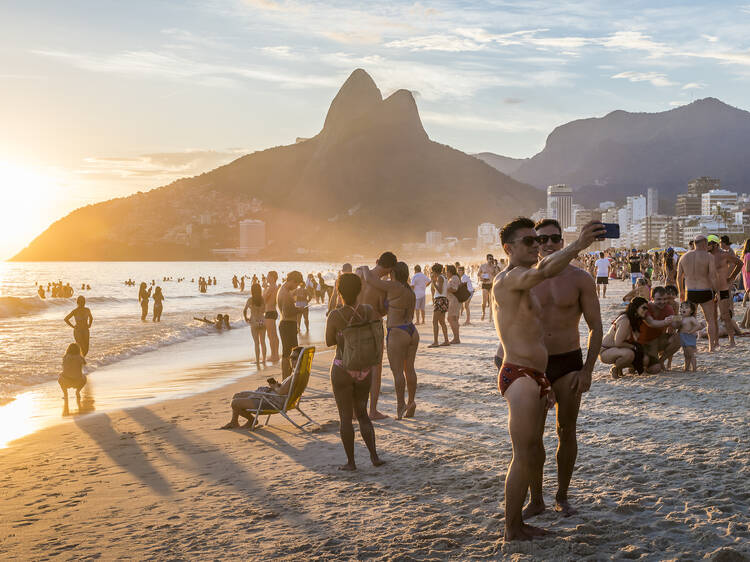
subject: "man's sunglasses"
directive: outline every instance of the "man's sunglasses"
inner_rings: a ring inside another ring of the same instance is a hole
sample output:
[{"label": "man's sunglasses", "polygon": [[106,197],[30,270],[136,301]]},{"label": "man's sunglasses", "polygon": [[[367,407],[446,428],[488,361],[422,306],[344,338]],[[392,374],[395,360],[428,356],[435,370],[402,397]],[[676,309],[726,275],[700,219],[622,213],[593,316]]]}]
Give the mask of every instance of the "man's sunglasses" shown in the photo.
[{"label": "man's sunglasses", "polygon": [[550,241],[554,244],[559,244],[562,240],[562,236],[558,234],[554,234],[552,235],[537,235],[537,239],[540,245],[542,245]]}]

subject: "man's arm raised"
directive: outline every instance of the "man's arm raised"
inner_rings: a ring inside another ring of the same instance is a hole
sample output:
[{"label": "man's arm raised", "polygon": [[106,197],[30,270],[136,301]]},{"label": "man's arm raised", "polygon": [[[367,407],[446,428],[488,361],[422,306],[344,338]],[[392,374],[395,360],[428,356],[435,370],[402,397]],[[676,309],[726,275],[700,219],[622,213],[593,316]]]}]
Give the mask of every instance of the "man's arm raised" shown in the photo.
[{"label": "man's arm raised", "polygon": [[606,231],[602,223],[597,221],[593,221],[584,226],[578,239],[566,247],[542,259],[535,267],[528,269],[511,270],[505,277],[503,281],[504,288],[512,290],[527,290],[532,288],[548,278],[553,277],[563,271],[567,266],[578,254],[589,246],[599,237],[603,237]]}]

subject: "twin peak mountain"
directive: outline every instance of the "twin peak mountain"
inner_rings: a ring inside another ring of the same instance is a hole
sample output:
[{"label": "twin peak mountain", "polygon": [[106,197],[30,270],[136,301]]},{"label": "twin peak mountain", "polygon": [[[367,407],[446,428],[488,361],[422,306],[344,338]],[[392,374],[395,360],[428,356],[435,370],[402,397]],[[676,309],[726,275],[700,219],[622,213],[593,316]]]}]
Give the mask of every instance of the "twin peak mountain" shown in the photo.
[{"label": "twin peak mountain", "polygon": [[[21,261],[44,260],[141,260],[198,259],[210,257],[210,248],[238,246],[238,221],[249,218],[265,220],[269,245],[261,257],[286,258],[301,248],[310,256],[333,259],[356,254],[370,255],[388,249],[398,252],[402,243],[424,240],[425,232],[434,229],[454,236],[472,236],[480,222],[502,223],[513,216],[528,214],[543,204],[543,193],[511,178],[478,159],[427,138],[412,93],[402,89],[385,98],[365,70],[357,69],[351,74],[332,101],[322,131],[310,139],[249,154],[215,170],[143,193],[80,208],[55,223],[13,259]],[[211,215],[215,227],[185,236],[187,225],[197,223],[200,215]]]}]

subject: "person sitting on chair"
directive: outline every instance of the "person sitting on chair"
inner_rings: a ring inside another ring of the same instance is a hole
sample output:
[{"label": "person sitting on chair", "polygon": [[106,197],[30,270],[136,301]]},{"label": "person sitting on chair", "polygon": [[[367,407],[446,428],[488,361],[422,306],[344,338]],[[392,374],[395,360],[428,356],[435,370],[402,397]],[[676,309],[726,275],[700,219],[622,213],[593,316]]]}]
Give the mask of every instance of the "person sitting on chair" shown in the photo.
[{"label": "person sitting on chair", "polygon": [[[259,387],[254,391],[243,391],[234,395],[230,405],[232,409],[232,416],[231,420],[219,429],[230,429],[240,427],[239,422],[240,415],[248,420],[241,428],[252,428],[254,421],[254,415],[261,403],[261,397],[255,393],[275,394],[279,396],[263,396],[262,398],[269,402],[276,408],[283,408],[285,401],[290,390],[295,370],[293,370],[292,375],[287,377],[282,383],[278,383],[273,377],[267,379],[268,386],[263,386]],[[291,361],[295,366],[303,348],[299,346],[292,350]]]}]

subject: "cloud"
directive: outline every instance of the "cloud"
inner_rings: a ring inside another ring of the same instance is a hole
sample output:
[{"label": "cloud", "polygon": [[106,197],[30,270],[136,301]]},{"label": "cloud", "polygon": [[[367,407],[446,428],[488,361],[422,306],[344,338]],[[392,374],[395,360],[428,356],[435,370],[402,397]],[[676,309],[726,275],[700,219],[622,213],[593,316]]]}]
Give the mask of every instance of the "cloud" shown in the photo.
[{"label": "cloud", "polygon": [[34,54],[60,60],[78,68],[94,72],[113,73],[131,76],[143,76],[185,81],[211,87],[226,87],[236,84],[238,79],[249,79],[273,83],[289,88],[324,87],[334,87],[340,84],[338,78],[333,76],[286,72],[275,66],[246,66],[198,61],[168,52],[144,51],[124,51],[107,55],[99,55],[59,51],[35,50]]},{"label": "cloud", "polygon": [[644,72],[626,71],[613,75],[612,78],[617,79],[626,79],[632,82],[650,82],[652,85],[660,87],[673,86],[677,84],[669,80],[664,74],[653,72]]},{"label": "cloud", "polygon": [[445,35],[432,35],[428,36],[416,37],[407,39],[392,41],[385,44],[386,47],[397,48],[405,48],[414,51],[435,51],[454,52],[477,51],[484,49],[485,45],[476,42],[467,38],[454,37]]},{"label": "cloud", "polygon": [[524,100],[519,98],[511,97],[507,97],[502,100],[506,104],[518,104],[523,103]]},{"label": "cloud", "polygon": [[702,89],[705,88],[706,84],[701,82],[692,82],[686,84],[682,86],[682,90],[698,89]]},{"label": "cloud", "polygon": [[719,41],[719,38],[715,36],[712,36],[707,34],[703,34],[700,36],[710,42],[714,43]]}]

